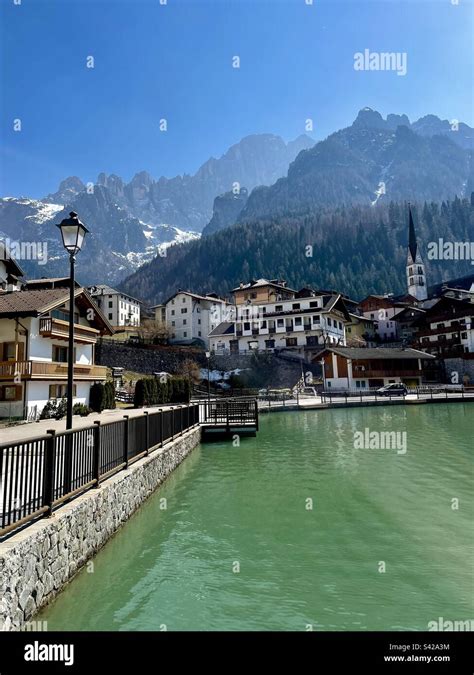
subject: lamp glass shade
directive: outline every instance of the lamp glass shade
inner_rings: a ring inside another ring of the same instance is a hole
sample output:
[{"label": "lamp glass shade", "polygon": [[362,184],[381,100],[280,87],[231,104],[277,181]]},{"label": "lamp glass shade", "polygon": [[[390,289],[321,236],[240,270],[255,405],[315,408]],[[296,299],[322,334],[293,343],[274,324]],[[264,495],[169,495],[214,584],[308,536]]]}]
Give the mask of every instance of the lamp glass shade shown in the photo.
[{"label": "lamp glass shade", "polygon": [[70,218],[65,219],[57,226],[61,231],[62,238],[64,247],[70,254],[74,254],[81,250],[83,245],[85,235],[88,231],[84,224],[80,221],[75,213],[71,211]]},{"label": "lamp glass shade", "polygon": [[208,351],[206,351],[206,358],[209,359],[210,357],[210,352]]}]

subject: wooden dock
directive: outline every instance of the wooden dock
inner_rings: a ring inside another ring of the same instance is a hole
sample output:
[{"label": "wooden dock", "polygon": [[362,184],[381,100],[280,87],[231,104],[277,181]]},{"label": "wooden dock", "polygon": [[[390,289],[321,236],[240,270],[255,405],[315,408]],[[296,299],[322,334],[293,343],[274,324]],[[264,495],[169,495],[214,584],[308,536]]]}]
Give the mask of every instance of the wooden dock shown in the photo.
[{"label": "wooden dock", "polygon": [[208,439],[211,437],[231,436],[235,434],[242,435],[251,435],[255,436],[258,429],[258,407],[256,398],[250,398],[238,397],[240,398],[216,399],[212,399],[205,401],[199,401],[199,422],[202,429],[204,439]]}]

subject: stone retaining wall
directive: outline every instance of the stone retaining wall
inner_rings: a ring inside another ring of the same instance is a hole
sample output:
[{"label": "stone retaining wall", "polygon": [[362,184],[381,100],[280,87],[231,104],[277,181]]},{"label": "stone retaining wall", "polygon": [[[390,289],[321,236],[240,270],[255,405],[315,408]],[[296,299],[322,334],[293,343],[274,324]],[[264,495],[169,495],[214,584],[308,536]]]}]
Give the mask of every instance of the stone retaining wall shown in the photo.
[{"label": "stone retaining wall", "polygon": [[51,518],[40,520],[0,544],[0,631],[20,630],[39,610],[53,599],[76,573],[108,540],[117,530],[196,446],[200,441],[201,429],[196,427],[144,458],[104,482],[99,488],[90,490],[71,502],[58,509]]}]

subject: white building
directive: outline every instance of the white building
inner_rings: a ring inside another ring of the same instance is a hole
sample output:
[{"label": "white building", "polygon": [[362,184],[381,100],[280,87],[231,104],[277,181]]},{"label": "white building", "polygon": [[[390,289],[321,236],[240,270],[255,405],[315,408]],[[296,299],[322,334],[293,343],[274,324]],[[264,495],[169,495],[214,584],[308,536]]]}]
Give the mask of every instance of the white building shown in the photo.
[{"label": "white building", "polygon": [[104,284],[94,286],[87,288],[90,294],[109,322],[114,328],[140,326],[140,301],[120,291],[114,289]]},{"label": "white building", "polygon": [[227,305],[226,301],[213,294],[203,296],[186,291],[180,290],[165,302],[166,323],[170,336],[170,342],[186,344],[194,340],[200,340],[205,347],[209,345],[209,335],[219,324],[225,318]]},{"label": "white building", "polygon": [[[346,345],[345,324],[352,320],[340,294],[303,288],[298,292],[281,285],[281,294],[276,287],[275,281],[258,280],[254,299],[248,284],[242,285],[234,291],[238,303],[234,306],[233,317],[217,326],[210,334],[210,348],[217,353],[230,352],[245,352],[253,350],[273,351],[277,349],[289,349],[303,353],[320,345],[333,344]],[[265,281],[268,289],[264,292],[265,285]]]},{"label": "white building", "polygon": [[[15,290],[0,290],[0,417],[36,418],[48,400],[63,398],[66,394],[67,378],[69,309],[69,279],[42,279],[15,286]],[[95,365],[95,344],[99,335],[113,332],[112,327],[86,291],[77,285],[75,293],[74,320],[75,325],[74,374],[74,403],[88,404],[91,383],[106,380],[106,368]],[[0,279],[12,273],[11,264],[0,259]]]}]

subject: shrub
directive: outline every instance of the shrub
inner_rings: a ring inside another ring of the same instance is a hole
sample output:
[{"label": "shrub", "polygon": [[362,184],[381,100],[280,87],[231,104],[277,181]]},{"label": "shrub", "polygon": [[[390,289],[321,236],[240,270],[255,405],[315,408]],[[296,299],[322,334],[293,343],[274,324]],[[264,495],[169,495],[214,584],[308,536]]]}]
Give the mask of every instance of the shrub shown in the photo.
[{"label": "shrub", "polygon": [[191,383],[189,379],[185,377],[173,377],[166,382],[162,382],[154,378],[143,378],[137,381],[135,388],[134,401],[134,406],[137,407],[149,406],[168,403],[186,403],[190,401],[191,387]]},{"label": "shrub", "polygon": [[91,387],[90,392],[89,405],[92,410],[96,412],[101,412],[105,409],[113,409],[116,407],[115,398],[115,390],[113,382],[109,381],[104,384],[102,383],[94,383]]},{"label": "shrub", "polygon": [[55,419],[56,414],[57,410],[57,404],[56,400],[52,399],[47,402],[43,408],[40,415],[39,419],[43,420],[44,419]]},{"label": "shrub", "polygon": [[64,397],[57,403],[57,407],[54,416],[55,419],[59,420],[63,418],[66,414],[67,412],[67,401]]},{"label": "shrub", "polygon": [[82,417],[84,417],[89,415],[91,411],[89,407],[85,405],[80,403],[76,403],[73,407],[73,414],[75,415],[79,415]]},{"label": "shrub", "polygon": [[92,410],[100,413],[105,408],[105,404],[104,385],[101,383],[95,383],[90,387],[89,405]]}]

